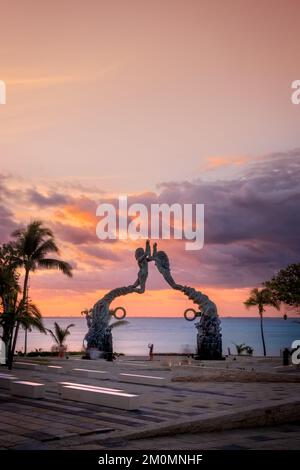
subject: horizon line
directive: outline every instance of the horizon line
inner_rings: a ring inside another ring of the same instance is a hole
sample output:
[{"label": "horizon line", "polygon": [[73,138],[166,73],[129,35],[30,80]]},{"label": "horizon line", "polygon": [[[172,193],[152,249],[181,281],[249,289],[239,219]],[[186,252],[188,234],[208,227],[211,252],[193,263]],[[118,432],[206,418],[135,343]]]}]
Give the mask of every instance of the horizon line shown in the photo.
[{"label": "horizon line", "polygon": [[[133,315],[135,316],[127,317],[126,315],[126,318],[153,318],[151,319],[158,318],[180,318],[184,319],[184,317],[182,316],[172,316],[168,315],[162,316],[145,316]],[[41,318],[81,318],[85,320],[83,316],[67,315],[46,315]],[[254,316],[256,315],[251,316],[233,315],[219,315],[219,318],[255,318],[259,319],[259,316]],[[265,316],[262,318],[266,319],[268,318],[275,319],[282,319],[284,320],[283,316]],[[300,316],[293,316],[291,315],[286,318],[289,319],[296,319],[300,320]]]}]

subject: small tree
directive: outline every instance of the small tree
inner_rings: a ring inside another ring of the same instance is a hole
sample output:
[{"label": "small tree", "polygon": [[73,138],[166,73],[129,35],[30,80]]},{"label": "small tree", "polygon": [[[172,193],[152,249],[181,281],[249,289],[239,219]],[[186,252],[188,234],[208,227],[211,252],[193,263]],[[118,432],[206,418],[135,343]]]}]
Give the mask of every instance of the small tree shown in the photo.
[{"label": "small tree", "polygon": [[114,314],[114,310],[109,310],[109,316],[110,314],[109,323],[109,327],[112,329],[129,324],[129,321],[125,320],[117,320],[112,322],[113,318],[115,318]]},{"label": "small tree", "polygon": [[250,297],[244,302],[245,308],[250,308],[254,306],[258,307],[260,319],[261,335],[262,339],[263,349],[264,356],[266,356],[266,348],[263,327],[263,314],[265,310],[265,306],[271,306],[279,310],[280,306],[280,302],[274,297],[269,289],[265,288],[261,289],[261,290],[255,288],[251,290]]},{"label": "small tree", "polygon": [[265,282],[264,284],[272,293],[273,297],[277,298],[279,301],[296,308],[300,306],[300,263],[292,264],[281,270],[269,281]]},{"label": "small tree", "polygon": [[237,354],[240,355],[242,354],[245,349],[246,345],[245,347],[245,343],[239,344],[234,343],[236,348]]},{"label": "small tree", "polygon": [[246,345],[245,343],[239,344],[234,343],[236,347],[236,350],[238,355],[242,355],[244,352],[249,355],[252,355],[254,350],[251,346]]},{"label": "small tree", "polygon": [[2,338],[5,344],[6,348],[6,360],[8,363],[8,353],[11,347],[13,336],[14,327],[17,323],[25,329],[29,331],[35,329],[42,333],[47,334],[47,332],[44,326],[41,314],[37,306],[33,304],[29,299],[25,305],[22,299],[18,300],[16,299],[14,304],[11,307],[9,311],[4,311],[0,317],[0,326],[2,326],[3,330]]},{"label": "small tree", "polygon": [[246,353],[250,356],[252,356],[254,351],[254,348],[250,346],[246,346],[245,349]]},{"label": "small tree", "polygon": [[59,355],[62,355],[66,348],[65,349],[65,344],[64,344],[68,335],[70,335],[70,331],[69,330],[70,328],[75,326],[74,324],[70,324],[65,328],[61,327],[57,322],[54,322],[54,331],[47,329],[47,330],[51,335],[58,347]]}]

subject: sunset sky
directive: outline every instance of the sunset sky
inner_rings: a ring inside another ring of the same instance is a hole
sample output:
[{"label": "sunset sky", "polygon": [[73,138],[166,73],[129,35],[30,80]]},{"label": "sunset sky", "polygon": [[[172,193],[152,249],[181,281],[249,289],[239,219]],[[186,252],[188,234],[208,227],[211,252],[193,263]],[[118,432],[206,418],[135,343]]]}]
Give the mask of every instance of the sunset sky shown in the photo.
[{"label": "sunset sky", "polygon": [[[128,194],[130,202],[205,203],[205,245],[201,251],[185,252],[184,241],[162,241],[159,246],[167,251],[176,281],[195,287],[209,295],[217,304],[220,315],[257,315],[255,310],[246,312],[242,304],[251,288],[259,286],[279,269],[293,262],[299,262],[300,215],[300,107],[291,103],[291,82],[300,78],[300,3],[294,0],[225,0],[137,0],[56,0],[45,2],[34,0],[0,0],[0,77],[7,85],[7,104],[0,107],[0,243],[7,241],[15,228],[36,218],[42,219],[55,233],[63,258],[74,265],[74,276],[71,280],[58,273],[40,271],[31,276],[31,296],[44,315],[79,315],[83,307],[90,307],[109,289],[130,284],[136,279],[137,267],[133,252],[142,242],[124,241],[100,241],[96,235],[96,207],[100,202],[113,201],[121,194]],[[126,306],[129,315],[182,315],[189,302],[167,286],[151,264],[146,294],[123,297],[115,304]]]}]

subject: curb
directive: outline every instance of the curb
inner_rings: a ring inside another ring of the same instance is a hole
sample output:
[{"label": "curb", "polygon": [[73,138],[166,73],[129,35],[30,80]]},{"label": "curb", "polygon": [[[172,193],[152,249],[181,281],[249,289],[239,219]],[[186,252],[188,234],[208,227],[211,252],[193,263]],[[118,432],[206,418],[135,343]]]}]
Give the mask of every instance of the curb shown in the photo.
[{"label": "curb", "polygon": [[185,433],[189,434],[205,432],[212,432],[235,429],[270,426],[292,422],[300,419],[300,400],[283,400],[274,405],[265,402],[264,404],[248,406],[246,409],[241,407],[235,409],[235,411],[223,411],[214,413],[214,415],[209,417],[199,417],[190,419],[169,421],[160,425],[152,425],[140,430],[112,433],[107,441],[111,443],[114,441],[140,439],[153,437],[168,436]]}]

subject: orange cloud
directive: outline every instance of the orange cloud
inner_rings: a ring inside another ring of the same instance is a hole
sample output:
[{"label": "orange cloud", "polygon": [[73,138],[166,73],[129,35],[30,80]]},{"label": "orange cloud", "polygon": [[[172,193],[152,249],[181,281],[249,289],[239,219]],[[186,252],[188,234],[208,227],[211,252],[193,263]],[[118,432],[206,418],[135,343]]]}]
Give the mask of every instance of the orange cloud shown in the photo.
[{"label": "orange cloud", "polygon": [[82,226],[82,224],[88,225],[92,225],[94,229],[96,222],[96,217],[93,213],[82,210],[76,206],[69,205],[71,206],[66,206],[64,207],[62,212],[58,211],[56,213],[57,218],[62,219],[66,221],[66,220],[73,225],[78,226]]},{"label": "orange cloud", "polygon": [[212,170],[234,165],[235,166],[240,166],[245,164],[249,162],[249,157],[241,155],[242,156],[211,156],[207,158],[207,162],[205,165],[205,170]]},{"label": "orange cloud", "polygon": [[61,75],[63,76],[52,76],[36,77],[24,78],[8,79],[7,81],[8,85],[13,86],[48,86],[52,85],[68,83],[69,82],[80,81],[80,78],[72,76],[65,76]]},{"label": "orange cloud", "polygon": [[96,81],[104,77],[111,72],[117,71],[120,67],[122,62],[120,61],[110,65],[104,66],[98,70],[92,78],[88,75],[80,75],[76,74],[68,75],[46,75],[42,76],[38,74],[34,75],[30,77],[26,77],[22,76],[18,78],[7,78],[6,81],[7,85],[12,86],[27,86],[42,87],[46,87],[68,83],[87,81]]}]

